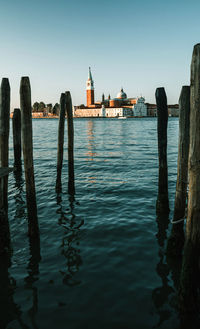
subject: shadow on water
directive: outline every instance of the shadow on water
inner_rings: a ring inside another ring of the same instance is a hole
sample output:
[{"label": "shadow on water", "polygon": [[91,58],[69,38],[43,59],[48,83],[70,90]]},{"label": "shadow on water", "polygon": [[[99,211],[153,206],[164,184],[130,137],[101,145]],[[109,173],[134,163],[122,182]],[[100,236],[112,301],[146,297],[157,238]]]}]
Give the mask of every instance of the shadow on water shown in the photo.
[{"label": "shadow on water", "polygon": [[39,237],[37,238],[31,239],[30,237],[29,241],[30,251],[30,258],[29,263],[27,268],[28,274],[28,276],[24,279],[25,283],[25,288],[26,290],[30,290],[32,293],[32,305],[28,311],[28,315],[30,319],[33,328],[37,329],[39,328],[36,323],[36,317],[38,309],[38,291],[36,285],[37,280],[38,282],[39,276],[39,264],[41,260],[40,249],[40,242]]},{"label": "shadow on water", "polygon": [[20,325],[20,328],[24,329],[28,329],[29,328],[22,320],[22,313],[19,306],[14,302],[14,297],[16,286],[16,282],[14,278],[10,276],[9,272],[9,268],[11,265],[11,260],[9,255],[7,254],[2,255],[4,256],[0,256],[0,283],[1,281],[0,288],[0,303],[1,309],[0,324],[1,329],[4,329],[9,328],[8,324],[13,321],[17,321]]},{"label": "shadow on water", "polygon": [[69,209],[66,211],[63,210],[61,194],[57,194],[57,203],[60,207],[59,212],[60,213],[59,224],[64,228],[64,234],[62,239],[61,248],[61,252],[66,259],[66,271],[59,271],[63,277],[63,284],[70,286],[80,285],[81,281],[76,279],[76,275],[79,271],[79,268],[82,264],[82,260],[80,254],[80,229],[84,222],[83,220],[78,221],[78,220],[74,212],[75,212],[76,202],[74,196],[69,196]]}]

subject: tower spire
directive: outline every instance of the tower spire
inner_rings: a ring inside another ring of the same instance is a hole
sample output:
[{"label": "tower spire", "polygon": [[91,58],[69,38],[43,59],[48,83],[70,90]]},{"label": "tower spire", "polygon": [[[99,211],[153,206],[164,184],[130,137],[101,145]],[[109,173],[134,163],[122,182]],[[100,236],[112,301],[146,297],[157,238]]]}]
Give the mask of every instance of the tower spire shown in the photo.
[{"label": "tower spire", "polygon": [[92,80],[90,81],[94,80],[92,78],[91,70],[91,67],[89,67],[88,80]]},{"label": "tower spire", "polygon": [[91,69],[91,67],[89,67],[88,79],[86,83],[86,87],[87,103],[88,108],[89,106],[94,104],[94,82],[92,78]]}]

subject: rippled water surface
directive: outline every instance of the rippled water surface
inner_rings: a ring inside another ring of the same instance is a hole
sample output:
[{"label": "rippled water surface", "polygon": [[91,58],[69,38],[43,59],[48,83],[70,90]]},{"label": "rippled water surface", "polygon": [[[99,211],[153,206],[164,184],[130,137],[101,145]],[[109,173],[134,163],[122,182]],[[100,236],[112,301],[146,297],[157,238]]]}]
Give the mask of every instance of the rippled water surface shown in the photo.
[{"label": "rippled water surface", "polygon": [[[70,199],[67,193],[68,172],[67,167],[67,136],[65,140],[65,158],[62,177],[63,191],[58,196],[55,191],[58,119],[33,120],[35,178],[37,195],[38,215],[40,230],[40,244],[30,245],[27,235],[27,221],[25,195],[24,174],[20,177],[9,174],[9,218],[13,252],[10,264],[1,272],[1,280],[3,284],[1,299],[4,303],[1,321],[3,328],[15,329],[22,328],[51,329],[113,329],[179,328],[179,321],[176,306],[177,300],[176,293],[178,268],[166,262],[165,251],[166,239],[171,227],[168,218],[160,220],[156,219],[155,206],[157,195],[158,164],[157,145],[157,123],[156,118],[122,120],[114,119],[75,119],[75,165],[76,193],[75,200]],[[168,125],[168,157],[170,212],[171,218],[175,191],[178,129],[178,119],[170,117]],[[13,165],[12,136],[11,131],[10,142],[10,165]]]}]

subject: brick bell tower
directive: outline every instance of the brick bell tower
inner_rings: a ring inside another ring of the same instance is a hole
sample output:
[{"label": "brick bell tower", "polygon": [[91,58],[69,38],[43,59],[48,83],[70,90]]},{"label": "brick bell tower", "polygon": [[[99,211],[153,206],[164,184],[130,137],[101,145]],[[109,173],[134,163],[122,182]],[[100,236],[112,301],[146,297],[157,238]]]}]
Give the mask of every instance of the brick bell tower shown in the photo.
[{"label": "brick bell tower", "polygon": [[91,69],[89,66],[89,70],[88,79],[86,83],[86,87],[87,99],[87,107],[90,107],[90,105],[94,105],[94,82],[92,78]]}]

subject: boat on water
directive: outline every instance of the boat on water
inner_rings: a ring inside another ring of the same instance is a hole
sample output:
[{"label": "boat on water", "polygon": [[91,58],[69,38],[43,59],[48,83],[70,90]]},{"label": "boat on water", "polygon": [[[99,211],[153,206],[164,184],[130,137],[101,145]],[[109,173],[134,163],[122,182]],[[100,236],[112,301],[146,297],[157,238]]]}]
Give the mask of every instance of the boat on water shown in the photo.
[{"label": "boat on water", "polygon": [[118,119],[127,119],[127,117],[118,117]]}]

